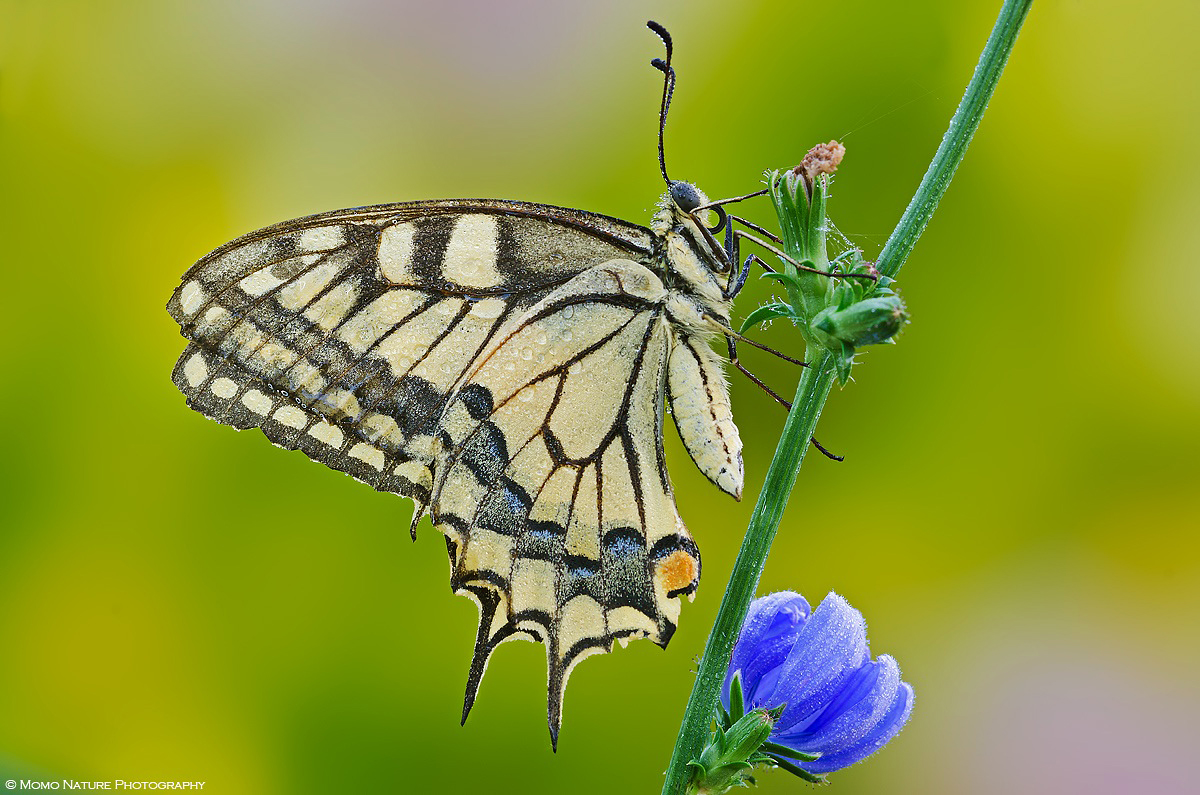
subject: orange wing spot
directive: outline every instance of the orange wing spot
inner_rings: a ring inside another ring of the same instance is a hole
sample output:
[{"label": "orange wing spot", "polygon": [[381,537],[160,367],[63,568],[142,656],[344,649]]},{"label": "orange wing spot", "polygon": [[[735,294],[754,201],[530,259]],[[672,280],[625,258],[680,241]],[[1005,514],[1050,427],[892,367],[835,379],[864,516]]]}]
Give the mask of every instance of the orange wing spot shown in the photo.
[{"label": "orange wing spot", "polygon": [[658,584],[668,593],[693,590],[699,576],[699,568],[698,561],[684,550],[677,550],[658,564],[655,575]]}]

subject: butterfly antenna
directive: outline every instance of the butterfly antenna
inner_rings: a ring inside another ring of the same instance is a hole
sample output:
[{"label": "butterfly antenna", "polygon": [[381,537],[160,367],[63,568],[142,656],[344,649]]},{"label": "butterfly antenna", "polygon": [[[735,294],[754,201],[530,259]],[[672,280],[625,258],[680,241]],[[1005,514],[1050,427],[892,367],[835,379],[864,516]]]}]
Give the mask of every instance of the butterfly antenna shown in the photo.
[{"label": "butterfly antenna", "polygon": [[671,182],[668,176],[665,165],[664,140],[665,126],[670,103],[675,85],[676,76],[671,64],[671,60],[673,49],[671,36],[663,26],[653,21],[648,21],[646,26],[661,38],[666,47],[666,61],[656,58],[651,61],[651,65],[664,73],[664,82],[660,113],[660,118],[658,142],[658,153],[660,169],[665,182],[670,186]]}]

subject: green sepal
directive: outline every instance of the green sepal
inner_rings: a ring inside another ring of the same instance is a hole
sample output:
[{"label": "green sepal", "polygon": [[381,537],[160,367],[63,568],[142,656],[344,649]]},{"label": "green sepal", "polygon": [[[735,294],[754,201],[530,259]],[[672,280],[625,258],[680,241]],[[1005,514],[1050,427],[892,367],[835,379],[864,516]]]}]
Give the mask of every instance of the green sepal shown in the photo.
[{"label": "green sepal", "polygon": [[777,767],[793,774],[810,783],[817,784],[828,784],[828,779],[822,774],[814,774],[807,771],[784,758],[776,755],[771,755],[772,763]]},{"label": "green sepal", "polygon": [[761,749],[765,754],[776,755],[780,755],[804,761],[814,761],[820,757],[820,754],[811,754],[795,750],[779,744],[768,741],[763,743]]},{"label": "green sepal", "polygon": [[[819,271],[829,271],[829,263],[826,252],[826,201],[827,179],[823,174],[810,184],[796,169],[768,172],[767,179],[769,192],[779,217],[783,251],[795,261]],[[818,273],[799,271],[791,262],[783,261],[781,274],[791,278],[779,279],[788,288],[788,301],[800,317],[810,317],[827,304],[831,288],[830,279]]]},{"label": "green sepal", "polygon": [[782,171],[774,170],[766,173],[769,193],[779,216],[784,250],[791,256],[808,250],[809,217],[811,209],[810,198],[802,180],[792,169]]},{"label": "green sepal", "polygon": [[735,722],[725,734],[724,741],[724,751],[730,761],[745,761],[755,754],[768,738],[777,718],[765,710],[757,709],[751,711]]},{"label": "green sepal", "polygon": [[759,307],[751,312],[743,321],[739,329],[739,333],[745,333],[749,328],[781,317],[785,317],[794,320],[796,316],[790,305],[782,302],[773,302]]},{"label": "green sepal", "polygon": [[740,671],[732,676],[730,687],[730,704],[729,711],[730,725],[737,722],[743,718],[745,714],[744,693],[741,684]]},{"label": "green sepal", "polygon": [[[760,750],[767,741],[781,710],[755,709],[741,716],[728,729],[718,726],[714,727],[709,741],[697,759],[688,764],[692,771],[690,792],[722,793],[736,786],[747,786],[750,779],[748,773],[756,764],[773,763],[772,759]],[[734,685],[731,694],[731,711],[741,712],[733,706],[742,701],[740,685]]]},{"label": "green sepal", "polygon": [[863,264],[862,253],[860,249],[852,248],[845,251],[830,261],[831,270],[843,272],[853,272]]},{"label": "green sepal", "polygon": [[839,383],[844,386],[849,381],[854,362],[854,348],[844,343],[837,343],[839,349],[834,351],[834,364]]},{"label": "green sepal", "polygon": [[716,714],[715,716],[717,724],[722,728],[727,730],[732,725],[733,721],[720,699],[718,699],[715,708]]}]

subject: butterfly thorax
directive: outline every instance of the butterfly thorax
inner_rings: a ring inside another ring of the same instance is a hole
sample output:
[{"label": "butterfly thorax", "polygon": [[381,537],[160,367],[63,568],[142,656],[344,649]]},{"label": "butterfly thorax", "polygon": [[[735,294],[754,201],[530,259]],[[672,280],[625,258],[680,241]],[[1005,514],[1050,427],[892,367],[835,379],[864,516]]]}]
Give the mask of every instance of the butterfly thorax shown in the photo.
[{"label": "butterfly thorax", "polygon": [[[710,235],[706,235],[693,215],[680,207],[668,192],[662,197],[649,227],[655,238],[654,262],[651,266],[663,274],[663,283],[669,294],[668,305],[672,319],[706,336],[713,332],[712,325],[703,321],[705,314],[728,326],[731,302],[725,295],[726,275],[717,272],[714,266],[723,260],[724,252],[712,248]],[[708,201],[705,195],[695,190],[703,204]]]}]

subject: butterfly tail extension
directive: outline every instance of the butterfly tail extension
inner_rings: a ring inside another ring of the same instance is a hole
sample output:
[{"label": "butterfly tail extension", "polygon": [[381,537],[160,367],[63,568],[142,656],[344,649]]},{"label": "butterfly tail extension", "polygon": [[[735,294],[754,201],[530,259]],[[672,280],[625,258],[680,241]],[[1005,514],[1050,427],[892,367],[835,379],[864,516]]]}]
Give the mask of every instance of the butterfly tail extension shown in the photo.
[{"label": "butterfly tail extension", "polygon": [[[552,745],[556,749],[562,721],[564,696],[567,682],[576,665],[589,656],[611,652],[615,643],[625,646],[632,639],[648,638],[665,649],[676,629],[680,610],[679,597],[694,594],[700,577],[700,560],[697,548],[678,520],[677,532],[661,538],[641,554],[616,549],[626,542],[609,539],[610,553],[602,565],[601,577],[612,583],[601,603],[591,599],[574,598],[559,606],[558,624],[547,628],[548,688],[547,716]],[[643,564],[647,576],[636,572],[635,560]],[[596,635],[596,627],[603,627],[603,631]],[[628,540],[632,534],[622,534]],[[629,588],[631,580],[637,584]]]},{"label": "butterfly tail extension", "polygon": [[475,702],[481,682],[491,655],[497,646],[514,635],[517,630],[511,624],[503,623],[497,628],[497,617],[503,618],[503,614],[499,609],[504,599],[498,592],[489,588],[470,587],[462,590],[477,603],[480,611],[479,625],[468,675],[461,720],[464,725]]}]

